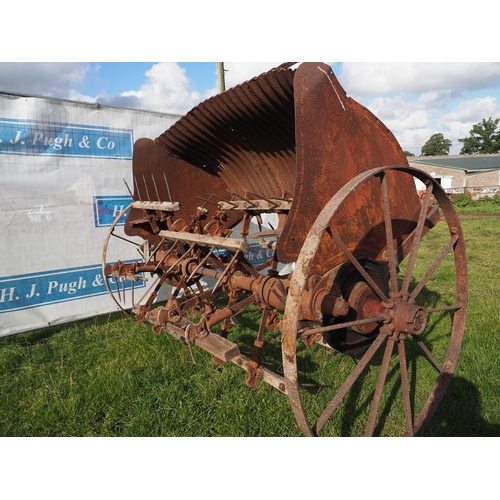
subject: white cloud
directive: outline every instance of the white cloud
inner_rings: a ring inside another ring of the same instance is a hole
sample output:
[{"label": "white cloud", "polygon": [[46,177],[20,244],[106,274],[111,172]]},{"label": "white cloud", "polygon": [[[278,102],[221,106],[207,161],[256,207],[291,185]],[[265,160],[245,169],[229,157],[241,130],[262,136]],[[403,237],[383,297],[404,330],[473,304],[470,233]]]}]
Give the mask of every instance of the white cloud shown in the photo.
[{"label": "white cloud", "polygon": [[282,62],[229,62],[224,63],[226,88],[229,88],[245,81],[249,80],[258,75],[282,64]]},{"label": "white cloud", "polygon": [[434,91],[424,93],[417,99],[409,99],[406,94],[399,94],[393,97],[378,97],[364,104],[373,113],[389,128],[396,137],[404,149],[420,155],[421,147],[432,134],[436,133],[434,119],[436,111],[444,109],[452,98],[450,92],[438,92]]},{"label": "white cloud", "polygon": [[5,63],[0,63],[0,90],[37,95],[41,95],[72,99],[77,93],[77,89],[80,88],[88,73],[99,69],[87,63],[45,63],[39,62],[29,63],[25,62],[17,63]]},{"label": "white cloud", "polygon": [[420,93],[438,90],[476,90],[495,86],[500,83],[500,62],[442,63],[433,62],[429,63],[421,62],[411,63],[342,63],[341,82],[348,94],[353,95],[374,95],[395,92],[407,92]]},{"label": "white cloud", "polygon": [[[500,87],[500,63],[380,63],[344,63],[341,75],[339,79],[349,95],[359,94],[353,97],[371,110],[394,134],[404,149],[418,155],[422,146],[432,134],[441,133],[453,143],[449,154],[459,154],[461,146],[457,139],[468,136],[471,126],[484,118],[500,116],[500,105],[496,97],[492,96],[463,100],[465,95],[472,96],[475,89],[493,86]],[[498,94],[498,90],[494,89],[491,94]],[[369,95],[379,95],[371,99]]]},{"label": "white cloud", "polygon": [[454,144],[454,151],[457,155],[463,145],[458,142],[458,138],[468,137],[473,125],[480,122],[484,119],[500,117],[500,105],[495,97],[488,96],[483,98],[476,98],[460,102],[459,104],[448,113],[443,115],[436,121],[436,125],[442,132],[445,136],[450,138]]},{"label": "white cloud", "polygon": [[484,118],[500,115],[500,103],[498,103],[495,97],[489,96],[482,98],[476,98],[460,102],[451,112],[444,114],[441,118],[442,122],[455,121],[465,123],[476,123],[480,121]]},{"label": "white cloud", "polygon": [[395,133],[406,128],[420,128],[427,127],[430,121],[429,112],[425,105],[423,107],[421,100],[413,101],[406,101],[404,95],[399,95],[392,98],[386,98],[382,97],[373,99],[367,106],[369,110],[373,112],[379,119],[383,121],[385,125]]},{"label": "white cloud", "polygon": [[154,65],[145,74],[147,79],[140,89],[124,92],[117,96],[102,96],[98,97],[99,102],[117,106],[129,107],[161,112],[166,112],[176,114],[184,114],[204,98],[193,86],[185,74],[185,70],[174,62],[163,62]]}]

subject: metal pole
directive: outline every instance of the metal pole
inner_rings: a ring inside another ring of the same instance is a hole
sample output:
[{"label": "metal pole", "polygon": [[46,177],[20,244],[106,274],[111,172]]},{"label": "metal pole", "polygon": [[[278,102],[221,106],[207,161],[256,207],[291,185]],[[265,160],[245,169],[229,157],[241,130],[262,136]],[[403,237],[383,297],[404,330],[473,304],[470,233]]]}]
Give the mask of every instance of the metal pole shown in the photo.
[{"label": "metal pole", "polygon": [[224,67],[224,63],[222,62],[218,62],[217,64],[218,84],[218,92],[220,93],[225,91],[225,86]]}]

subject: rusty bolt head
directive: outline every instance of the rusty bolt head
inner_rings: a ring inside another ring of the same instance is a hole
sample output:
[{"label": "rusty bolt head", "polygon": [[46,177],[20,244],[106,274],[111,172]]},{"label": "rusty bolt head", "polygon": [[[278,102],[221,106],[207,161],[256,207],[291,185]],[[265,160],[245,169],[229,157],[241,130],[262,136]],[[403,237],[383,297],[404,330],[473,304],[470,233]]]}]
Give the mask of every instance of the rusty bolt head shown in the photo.
[{"label": "rusty bolt head", "polygon": [[335,302],[334,304],[333,315],[336,316],[343,316],[347,315],[350,309],[350,304],[341,297],[338,297]]}]

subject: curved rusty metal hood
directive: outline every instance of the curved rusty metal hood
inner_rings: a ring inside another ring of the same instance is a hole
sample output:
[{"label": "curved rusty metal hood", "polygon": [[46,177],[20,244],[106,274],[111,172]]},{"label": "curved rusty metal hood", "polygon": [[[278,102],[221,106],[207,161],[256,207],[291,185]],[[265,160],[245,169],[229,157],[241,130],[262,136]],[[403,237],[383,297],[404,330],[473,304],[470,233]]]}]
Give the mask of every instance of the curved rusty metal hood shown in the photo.
[{"label": "curved rusty metal hood", "polygon": [[[160,199],[167,199],[160,184],[170,184],[170,193],[181,206],[179,216],[186,218],[195,212],[199,198],[232,199],[232,197],[266,199],[287,197],[293,200],[278,242],[277,255],[283,264],[295,261],[313,223],[323,208],[345,183],[360,173],[376,167],[408,164],[401,147],[387,127],[367,109],[348,96],[336,78],[331,67],[323,63],[286,63],[215,96],[199,104],[153,141],[138,141],[134,149],[133,168],[137,191],[157,193]],[[347,204],[338,222],[353,251],[376,259],[384,249],[377,231],[382,221],[379,207],[375,203],[366,221],[357,221],[356,209],[370,199],[370,192],[355,196],[351,206]],[[394,204],[394,217],[400,221],[394,231],[399,240],[410,230],[419,206],[414,187],[402,178],[401,183],[390,195]],[[317,254],[325,267],[335,265],[342,257],[341,251],[325,241]],[[227,227],[234,226],[242,217],[241,212],[228,213]],[[210,217],[216,204],[211,202]]]},{"label": "curved rusty metal hood", "polygon": [[231,88],[200,103],[154,141],[170,154],[221,178],[230,189],[242,196],[249,192],[264,198],[292,195],[294,187],[296,163],[295,154],[295,122],[293,82],[295,70],[291,68],[295,63],[286,63],[248,81]]}]

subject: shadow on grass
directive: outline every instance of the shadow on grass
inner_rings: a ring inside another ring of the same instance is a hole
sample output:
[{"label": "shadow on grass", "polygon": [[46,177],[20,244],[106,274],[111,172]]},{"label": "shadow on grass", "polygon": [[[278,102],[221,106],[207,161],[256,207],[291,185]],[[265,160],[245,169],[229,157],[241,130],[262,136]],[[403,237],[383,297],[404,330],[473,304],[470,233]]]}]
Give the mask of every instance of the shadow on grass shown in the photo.
[{"label": "shadow on grass", "polygon": [[500,437],[500,426],[485,421],[482,415],[482,403],[480,394],[476,386],[467,380],[461,377],[454,377],[443,400],[428,425],[419,435],[425,437]]}]

